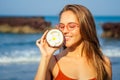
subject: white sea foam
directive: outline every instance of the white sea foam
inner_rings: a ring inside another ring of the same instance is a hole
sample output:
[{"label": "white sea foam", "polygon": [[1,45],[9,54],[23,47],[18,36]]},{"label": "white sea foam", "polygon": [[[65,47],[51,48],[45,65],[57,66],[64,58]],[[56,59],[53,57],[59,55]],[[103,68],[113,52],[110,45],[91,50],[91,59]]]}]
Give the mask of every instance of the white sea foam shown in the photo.
[{"label": "white sea foam", "polygon": [[[35,62],[39,62],[40,60],[40,52],[38,50],[34,49],[29,49],[31,50],[24,50],[20,51],[22,50],[17,50],[9,52],[4,53],[4,55],[1,55],[0,58],[0,64],[16,63],[26,63]],[[114,48],[116,49],[103,49],[103,53],[109,57],[120,57],[120,49],[118,48]],[[57,50],[55,54],[59,53]]]},{"label": "white sea foam", "polygon": [[8,52],[4,53],[4,55],[1,55],[0,58],[0,64],[7,63],[21,63],[32,62],[36,62],[40,60],[40,53],[36,50],[24,50],[22,51],[18,50],[14,50],[16,51]]},{"label": "white sea foam", "polygon": [[[41,57],[40,56],[40,51],[37,49],[31,49],[27,50],[16,50],[9,52],[8,51],[4,53],[5,54],[0,53],[1,54],[3,55],[0,55],[0,64],[4,64],[17,63],[28,63],[35,62],[39,62]],[[56,54],[60,51],[56,51],[55,54]]]},{"label": "white sea foam", "polygon": [[120,57],[120,48],[115,48],[113,49],[104,49],[103,52],[104,54],[110,57]]}]

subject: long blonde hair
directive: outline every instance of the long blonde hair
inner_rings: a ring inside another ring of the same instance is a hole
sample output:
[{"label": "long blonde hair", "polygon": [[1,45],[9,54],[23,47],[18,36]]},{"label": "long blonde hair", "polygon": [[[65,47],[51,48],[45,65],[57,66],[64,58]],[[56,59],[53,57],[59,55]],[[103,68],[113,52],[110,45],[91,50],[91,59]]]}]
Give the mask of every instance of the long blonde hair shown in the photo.
[{"label": "long blonde hair", "polygon": [[94,20],[92,15],[90,11],[85,7],[81,5],[74,4],[70,5],[66,5],[60,13],[60,17],[62,13],[69,10],[73,12],[76,16],[79,22],[81,27],[80,28],[80,33],[82,37],[83,49],[83,51],[81,51],[86,53],[86,55],[88,62],[90,62],[94,67],[96,71],[97,76],[97,80],[107,80],[108,75],[105,69],[104,63],[105,63],[104,59],[103,58],[103,54],[101,50],[100,51],[100,46],[99,41],[97,37],[96,29]]}]

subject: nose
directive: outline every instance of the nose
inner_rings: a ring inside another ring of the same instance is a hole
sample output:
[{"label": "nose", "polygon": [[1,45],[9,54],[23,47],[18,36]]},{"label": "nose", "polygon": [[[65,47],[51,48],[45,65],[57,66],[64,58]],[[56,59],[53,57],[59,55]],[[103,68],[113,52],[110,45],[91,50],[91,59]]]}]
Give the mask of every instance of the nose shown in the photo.
[{"label": "nose", "polygon": [[67,27],[68,26],[65,26],[63,32],[64,33],[68,33],[69,31]]}]

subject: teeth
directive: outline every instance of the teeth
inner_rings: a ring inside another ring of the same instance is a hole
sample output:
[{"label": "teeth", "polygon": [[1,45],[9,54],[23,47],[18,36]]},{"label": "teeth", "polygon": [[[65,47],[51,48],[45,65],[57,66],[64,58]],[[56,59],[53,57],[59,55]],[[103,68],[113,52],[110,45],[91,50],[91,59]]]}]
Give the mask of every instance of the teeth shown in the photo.
[{"label": "teeth", "polygon": [[71,38],[69,37],[64,37],[67,38]]},{"label": "teeth", "polygon": [[67,36],[64,38],[67,39],[72,38],[69,36],[70,37]]},{"label": "teeth", "polygon": [[46,38],[46,39],[48,43],[51,47],[60,47],[58,46],[62,45],[64,38],[63,40],[63,35],[61,31],[57,29],[52,29],[47,33]]}]

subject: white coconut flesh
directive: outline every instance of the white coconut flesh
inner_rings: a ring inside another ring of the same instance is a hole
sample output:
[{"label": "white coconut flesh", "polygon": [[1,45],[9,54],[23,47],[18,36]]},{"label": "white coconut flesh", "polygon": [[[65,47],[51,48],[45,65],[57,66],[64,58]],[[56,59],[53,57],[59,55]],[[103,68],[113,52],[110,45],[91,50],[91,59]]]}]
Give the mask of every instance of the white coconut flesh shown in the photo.
[{"label": "white coconut flesh", "polygon": [[64,39],[63,35],[61,31],[57,29],[53,29],[49,31],[46,36],[46,39],[49,45],[53,47],[57,47],[61,45],[62,44]]}]

